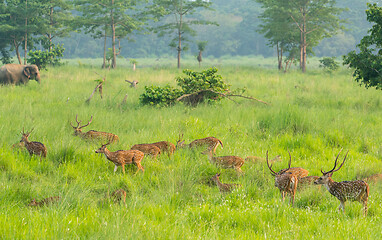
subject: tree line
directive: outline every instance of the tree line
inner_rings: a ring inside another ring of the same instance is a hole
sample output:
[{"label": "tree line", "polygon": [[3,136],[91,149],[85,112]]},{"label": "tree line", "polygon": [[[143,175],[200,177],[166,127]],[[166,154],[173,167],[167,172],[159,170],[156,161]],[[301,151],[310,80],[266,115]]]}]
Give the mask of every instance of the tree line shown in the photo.
[{"label": "tree line", "polygon": [[[287,0],[283,1],[271,0],[239,0],[235,1],[221,0],[212,1],[200,0],[87,0],[8,0],[0,2],[0,50],[3,63],[9,62],[12,54],[16,55],[19,63],[26,62],[28,50],[41,49],[52,51],[57,43],[63,43],[70,56],[75,56],[76,45],[86,41],[86,46],[81,46],[84,56],[94,57],[102,55],[97,51],[103,52],[103,67],[117,68],[117,55],[141,57],[176,53],[179,69],[182,53],[190,49],[197,54],[198,60],[202,60],[202,53],[219,57],[221,54],[240,55],[252,54],[270,56],[276,52],[279,60],[279,68],[285,70],[295,61],[299,62],[301,70],[305,72],[307,55],[314,55],[316,51],[322,55],[325,51],[319,47],[323,43],[329,50],[331,45],[354,47],[357,39],[366,34],[365,21],[359,21],[366,15],[361,6],[366,10],[366,0],[315,0],[311,1],[301,0]],[[344,19],[356,19],[356,22],[345,22]],[[348,39],[354,39],[352,43],[346,44]],[[328,39],[333,36],[332,41],[328,43]]]}]

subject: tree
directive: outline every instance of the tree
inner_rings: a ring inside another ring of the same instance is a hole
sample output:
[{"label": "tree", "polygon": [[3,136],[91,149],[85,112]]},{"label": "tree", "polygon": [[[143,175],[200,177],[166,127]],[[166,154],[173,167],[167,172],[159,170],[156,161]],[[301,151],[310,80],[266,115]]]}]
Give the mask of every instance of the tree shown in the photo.
[{"label": "tree", "polygon": [[196,33],[191,26],[194,25],[200,25],[217,24],[209,21],[202,20],[198,20],[193,18],[186,18],[186,16],[192,16],[196,11],[196,9],[211,9],[210,7],[211,3],[209,1],[201,0],[187,1],[189,0],[153,0],[154,3],[157,7],[165,9],[164,10],[163,16],[174,15],[174,21],[164,24],[156,28],[155,32],[159,33],[160,36],[166,35],[171,35],[175,33],[176,35],[168,46],[176,48],[177,52],[177,67],[180,68],[181,52],[188,49],[188,45],[183,43],[188,41],[187,36],[188,35],[194,36]]},{"label": "tree", "polygon": [[202,60],[202,52],[204,51],[207,44],[207,41],[201,41],[197,43],[197,48],[198,46],[199,53],[197,57],[197,59],[199,63],[199,67],[200,67]]},{"label": "tree", "polygon": [[361,41],[357,46],[359,48],[359,52],[353,51],[349,52],[344,58],[344,64],[348,64],[350,68],[354,69],[353,75],[358,83],[363,84],[366,88],[373,87],[377,89],[382,89],[382,20],[382,7],[380,7],[376,4],[368,4],[368,9],[366,10],[367,20],[372,23],[374,23],[371,29],[368,31],[369,35],[364,36]]},{"label": "tree", "polygon": [[113,55],[112,59],[111,68],[117,68],[116,60],[118,54],[116,50],[116,42],[136,30],[141,30],[142,27],[147,19],[148,13],[144,9],[140,8],[139,4],[145,2],[145,0],[100,0],[96,1],[90,0],[75,0],[74,2],[77,7],[77,9],[82,15],[77,18],[77,25],[86,29],[86,31],[92,33],[94,37],[104,36],[105,40],[104,57],[106,52],[106,43],[107,35],[110,34],[112,41],[112,51]]},{"label": "tree", "polygon": [[289,45],[291,51],[295,47],[296,39],[296,30],[299,35],[299,39],[298,43],[300,51],[300,67],[303,73],[306,71],[306,65],[307,53],[311,52],[313,54],[312,48],[318,45],[322,39],[330,37],[343,27],[341,25],[342,21],[337,17],[343,10],[343,9],[335,7],[336,1],[334,0],[287,0],[283,1],[269,0],[255,0],[262,4],[266,9],[262,17],[265,21],[263,27],[263,31],[269,26],[266,37],[270,40],[270,44],[276,45],[281,43],[281,47]]}]

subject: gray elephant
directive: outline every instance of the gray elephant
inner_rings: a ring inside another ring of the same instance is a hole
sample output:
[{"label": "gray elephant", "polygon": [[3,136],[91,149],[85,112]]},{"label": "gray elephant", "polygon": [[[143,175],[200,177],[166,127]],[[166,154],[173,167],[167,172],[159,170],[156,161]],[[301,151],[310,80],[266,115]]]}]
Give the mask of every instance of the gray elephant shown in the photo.
[{"label": "gray elephant", "polygon": [[35,65],[28,65],[10,64],[6,64],[0,68],[0,84],[14,84],[12,85],[26,84],[30,79],[34,79],[38,82],[40,83],[40,76],[38,67]]}]

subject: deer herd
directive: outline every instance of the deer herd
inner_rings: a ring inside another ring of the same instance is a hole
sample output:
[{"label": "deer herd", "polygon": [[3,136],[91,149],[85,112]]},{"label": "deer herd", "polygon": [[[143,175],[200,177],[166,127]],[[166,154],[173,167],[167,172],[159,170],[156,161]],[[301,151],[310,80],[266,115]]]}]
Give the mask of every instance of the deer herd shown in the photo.
[{"label": "deer herd", "polygon": [[[148,155],[155,159],[163,153],[166,153],[169,158],[174,154],[175,150],[180,148],[205,149],[202,153],[208,156],[209,162],[220,168],[232,168],[239,174],[243,174],[242,167],[244,163],[250,161],[254,162],[265,161],[271,174],[275,180],[275,186],[280,190],[282,201],[284,201],[286,193],[290,195],[290,204],[294,206],[295,195],[298,188],[308,185],[324,185],[331,195],[335,196],[340,202],[339,210],[345,211],[345,202],[348,200],[361,202],[363,205],[363,210],[365,217],[367,214],[367,204],[369,193],[369,186],[367,182],[375,182],[382,179],[382,174],[376,174],[362,180],[336,182],[332,178],[333,173],[341,169],[345,162],[348,152],[346,153],[340,166],[338,161],[341,151],[338,154],[334,162],[334,167],[328,171],[321,170],[322,176],[309,176],[309,171],[300,167],[291,167],[292,158],[289,151],[289,160],[288,167],[277,172],[272,169],[273,163],[277,161],[281,161],[280,156],[276,156],[273,160],[268,160],[268,150],[265,159],[258,157],[250,156],[245,159],[237,156],[214,156],[217,148],[219,145],[223,148],[222,141],[214,137],[208,137],[195,140],[188,144],[182,139],[184,135],[180,135],[176,145],[170,142],[166,141],[133,145],[130,150],[120,150],[113,152],[106,147],[111,144],[119,141],[119,137],[115,134],[91,130],[83,133],[82,129],[90,124],[93,119],[92,115],[87,124],[82,126],[76,115],[77,126],[70,124],[74,130],[74,135],[89,140],[97,140],[105,143],[94,153],[103,153],[107,159],[115,165],[114,173],[120,165],[125,175],[125,164],[134,164],[137,168],[136,173],[145,170],[141,163],[144,157]],[[23,128],[21,142],[11,147],[25,147],[31,156],[36,155],[41,158],[45,158],[47,154],[47,148],[43,143],[34,141],[29,141],[29,137],[33,129],[26,133]],[[218,186],[220,193],[228,193],[242,186],[239,184],[233,184],[223,183],[219,181],[220,173],[218,173],[210,179]],[[42,206],[54,202],[59,201],[60,197],[57,196],[44,199],[39,202],[33,200],[28,206]],[[125,202],[126,197],[126,193],[122,188],[113,192],[111,196],[114,201],[121,201]]]}]

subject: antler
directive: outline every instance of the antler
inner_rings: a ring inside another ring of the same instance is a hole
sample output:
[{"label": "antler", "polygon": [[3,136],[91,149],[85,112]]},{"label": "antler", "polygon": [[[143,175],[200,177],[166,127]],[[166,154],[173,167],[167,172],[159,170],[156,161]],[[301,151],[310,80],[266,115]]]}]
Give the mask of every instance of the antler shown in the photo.
[{"label": "antler", "polygon": [[324,172],[321,168],[321,172],[325,175],[329,173],[332,173],[338,171],[344,164],[349,151],[349,149],[345,155],[344,159],[341,165],[336,169],[335,169],[337,165],[338,158],[342,150],[342,147],[335,160],[335,162],[334,167],[329,171],[328,172]]},{"label": "antler", "polygon": [[32,130],[28,132],[29,131],[25,132],[24,130],[24,126],[23,128],[23,131],[20,133],[23,135],[29,135],[34,129],[33,127]]},{"label": "antler", "polygon": [[273,164],[269,165],[268,154],[268,150],[266,154],[266,159],[267,165],[270,170],[272,175],[275,176],[276,174],[276,172],[272,170],[272,165]]},{"label": "antler", "polygon": [[291,154],[289,150],[288,149],[289,157],[290,157],[288,165],[288,169],[287,169],[288,171],[291,167]]},{"label": "antler", "polygon": [[75,128],[70,121],[70,124],[71,126],[76,129],[80,129],[89,125],[92,121],[92,115],[90,121],[86,124],[82,126],[80,126],[80,123],[83,121],[78,121],[78,115],[77,113],[76,118],[77,125]]}]

